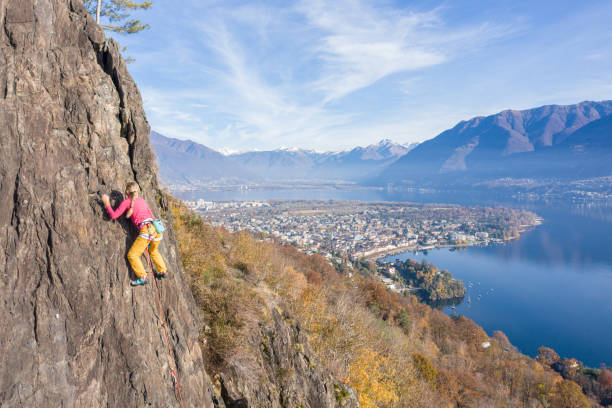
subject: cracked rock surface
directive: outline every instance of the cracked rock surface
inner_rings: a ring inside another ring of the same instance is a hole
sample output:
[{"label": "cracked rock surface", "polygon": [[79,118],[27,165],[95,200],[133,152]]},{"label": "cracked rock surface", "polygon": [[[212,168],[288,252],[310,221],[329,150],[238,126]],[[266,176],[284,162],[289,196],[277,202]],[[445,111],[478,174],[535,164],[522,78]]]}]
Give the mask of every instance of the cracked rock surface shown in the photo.
[{"label": "cracked rock surface", "polygon": [[198,341],[199,319],[196,306],[180,267],[169,211],[158,185],[154,158],[149,145],[149,127],[142,108],[141,97],[114,42],[106,42],[102,29],[90,17],[79,0],[0,0],[0,227],[0,368],[0,405],[4,407],[173,407],[179,404],[170,371],[171,366],[152,285],[132,289],[128,283],[132,276],[124,257],[136,233],[126,220],[110,222],[99,200],[100,193],[114,191],[115,206],[126,183],[136,179],[155,215],[164,218],[167,229],[160,249],[169,266],[170,276],[158,284],[185,407],[211,407],[217,404],[203,365]]}]

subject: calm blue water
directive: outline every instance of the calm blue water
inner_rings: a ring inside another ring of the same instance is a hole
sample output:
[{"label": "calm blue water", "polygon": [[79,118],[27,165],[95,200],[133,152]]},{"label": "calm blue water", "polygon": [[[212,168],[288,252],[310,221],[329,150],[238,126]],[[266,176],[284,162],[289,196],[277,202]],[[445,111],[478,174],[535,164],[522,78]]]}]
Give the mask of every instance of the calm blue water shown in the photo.
[{"label": "calm blue water", "polygon": [[501,205],[532,210],[544,218],[543,225],[523,234],[520,239],[504,245],[470,248],[460,251],[452,251],[445,249],[429,251],[427,255],[408,253],[394,256],[386,259],[426,259],[440,268],[449,270],[455,277],[474,284],[468,291],[471,302],[464,301],[453,310],[449,306],[444,309],[447,314],[458,313],[471,318],[490,334],[495,330],[502,330],[514,345],[527,354],[534,356],[541,345],[551,347],[564,357],[574,357],[591,366],[612,365],[612,254],[612,206],[574,206],[562,203],[531,205],[490,201],[490,197],[464,197],[437,195],[400,194],[378,190],[250,190],[239,192],[224,192],[198,195],[198,198],[215,200],[314,199],[345,199],[456,203],[466,205]]}]

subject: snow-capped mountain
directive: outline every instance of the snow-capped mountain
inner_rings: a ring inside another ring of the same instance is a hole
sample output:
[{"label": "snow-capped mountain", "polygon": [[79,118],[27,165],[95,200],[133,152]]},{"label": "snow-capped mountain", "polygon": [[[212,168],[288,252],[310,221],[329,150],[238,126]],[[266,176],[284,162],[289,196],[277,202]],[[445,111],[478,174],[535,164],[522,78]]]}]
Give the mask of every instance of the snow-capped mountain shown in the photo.
[{"label": "snow-capped mountain", "polygon": [[381,140],[379,143],[339,152],[319,152],[312,150],[286,147],[274,150],[224,154],[192,141],[184,141],[165,137],[152,131],[151,141],[158,158],[161,177],[167,184],[203,185],[213,182],[222,184],[226,182],[230,184],[269,181],[282,181],[295,180],[315,182],[320,181],[358,181],[376,174],[411,150],[417,144],[405,145],[397,144],[387,139]]}]

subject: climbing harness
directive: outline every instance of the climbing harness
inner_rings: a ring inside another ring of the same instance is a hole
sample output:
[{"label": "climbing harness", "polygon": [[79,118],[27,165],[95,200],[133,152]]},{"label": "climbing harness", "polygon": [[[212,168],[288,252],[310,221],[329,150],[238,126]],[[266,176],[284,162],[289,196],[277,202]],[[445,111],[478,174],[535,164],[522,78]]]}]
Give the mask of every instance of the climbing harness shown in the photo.
[{"label": "climbing harness", "polygon": [[[162,321],[167,347],[172,366],[170,370],[170,373],[173,379],[175,387],[177,391],[179,398],[181,408],[184,408],[180,385],[177,372],[176,365],[170,346],[169,338],[168,336],[165,319],[163,312],[158,289],[156,279],[153,279],[155,293],[159,309],[159,314]],[[149,252],[149,248],[147,246],[146,252],[146,256],[151,274],[153,274],[153,268]],[[150,238],[149,241],[153,241]]]},{"label": "climbing harness", "polygon": [[147,218],[138,224],[138,228],[139,230],[144,226],[153,222],[153,218]]},{"label": "climbing harness", "polygon": [[156,233],[161,234],[165,231],[165,228],[163,224],[163,221],[160,219],[147,218],[137,225],[139,230],[146,225],[153,226],[156,232]]},{"label": "climbing harness", "polygon": [[142,227],[147,226],[148,232],[148,234],[143,233],[138,235],[141,237],[151,242],[152,241],[161,241],[163,237],[164,236],[161,236],[157,238],[155,236],[155,230],[153,227],[152,223],[145,220],[143,223],[139,224],[139,232]]}]

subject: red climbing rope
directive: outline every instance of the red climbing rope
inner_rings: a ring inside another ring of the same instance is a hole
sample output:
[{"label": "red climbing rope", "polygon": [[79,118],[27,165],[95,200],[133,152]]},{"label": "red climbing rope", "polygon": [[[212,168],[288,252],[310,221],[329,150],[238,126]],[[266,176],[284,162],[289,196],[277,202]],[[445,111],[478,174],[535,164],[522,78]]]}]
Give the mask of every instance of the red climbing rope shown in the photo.
[{"label": "red climbing rope", "polygon": [[147,246],[146,256],[149,266],[150,273],[151,273],[156,295],[157,302],[159,307],[159,312],[162,323],[164,330],[166,341],[168,351],[170,359],[172,363],[172,367],[170,371],[172,377],[174,381],[175,387],[178,393],[181,408],[184,408],[180,385],[176,368],[176,363],[173,356],[171,351],[169,339],[166,327],[165,318],[163,313],[158,289],[156,280],[153,274],[153,269],[151,260],[149,252]]}]

